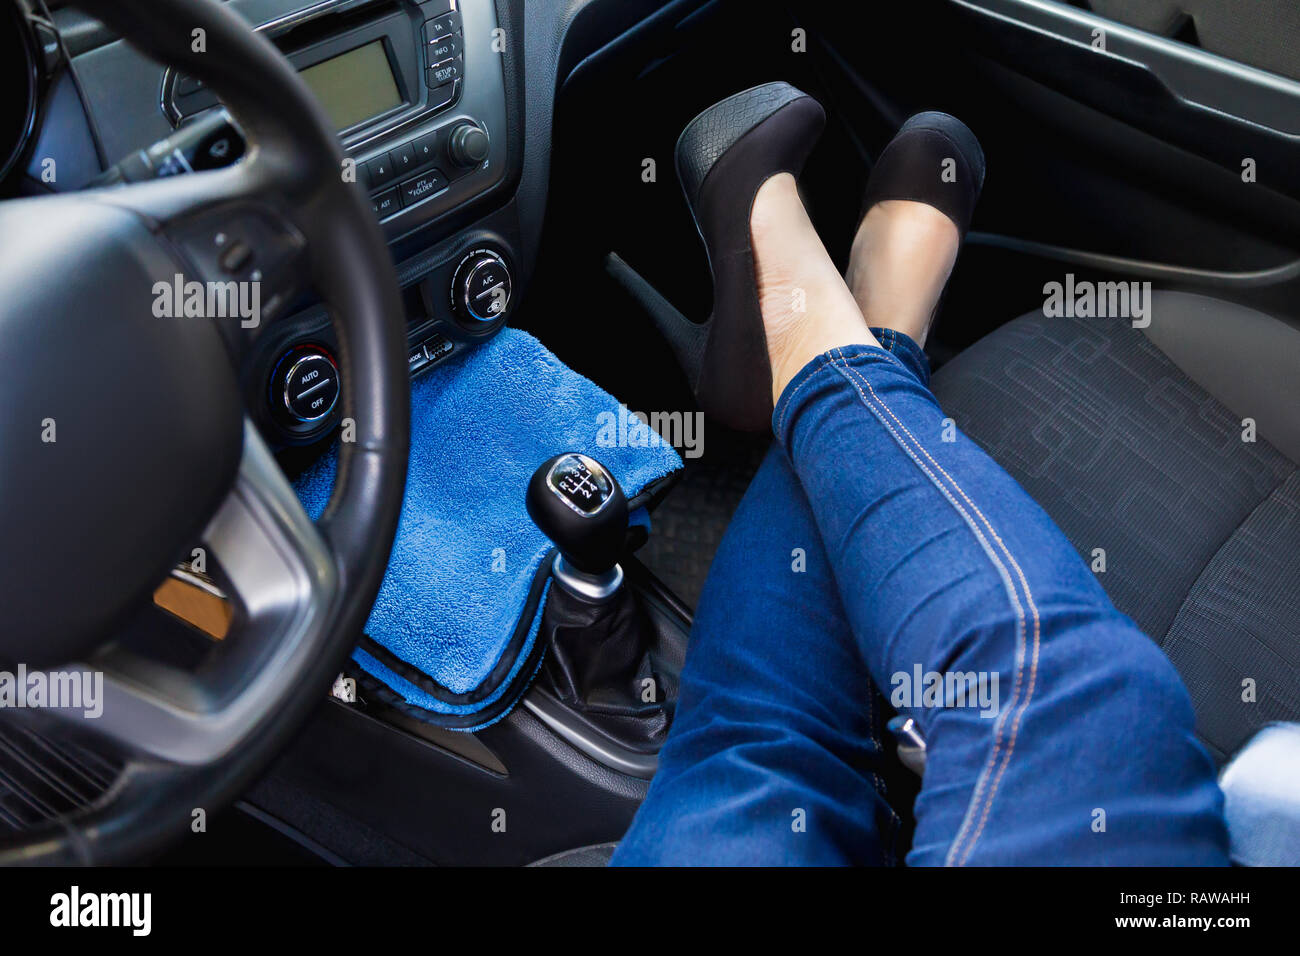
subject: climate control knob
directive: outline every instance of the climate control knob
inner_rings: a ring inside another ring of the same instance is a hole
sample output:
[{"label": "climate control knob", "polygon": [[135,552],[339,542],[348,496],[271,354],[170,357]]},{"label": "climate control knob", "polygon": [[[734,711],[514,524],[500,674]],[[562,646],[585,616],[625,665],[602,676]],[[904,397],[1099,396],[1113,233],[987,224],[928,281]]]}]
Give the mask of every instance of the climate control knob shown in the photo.
[{"label": "climate control knob", "polygon": [[455,165],[463,167],[477,166],[489,157],[489,139],[487,133],[472,122],[463,122],[453,128],[448,137],[447,148],[449,157]]},{"label": "climate control knob", "polygon": [[276,415],[290,426],[312,425],[324,419],[335,407],[340,391],[340,376],[333,359],[324,349],[313,345],[295,347],[285,354],[278,363],[272,377],[270,398]]},{"label": "climate control knob", "polygon": [[463,323],[471,328],[495,321],[505,314],[509,305],[512,288],[512,279],[507,265],[501,254],[486,248],[472,251],[461,260],[453,277],[451,289],[452,308]]}]

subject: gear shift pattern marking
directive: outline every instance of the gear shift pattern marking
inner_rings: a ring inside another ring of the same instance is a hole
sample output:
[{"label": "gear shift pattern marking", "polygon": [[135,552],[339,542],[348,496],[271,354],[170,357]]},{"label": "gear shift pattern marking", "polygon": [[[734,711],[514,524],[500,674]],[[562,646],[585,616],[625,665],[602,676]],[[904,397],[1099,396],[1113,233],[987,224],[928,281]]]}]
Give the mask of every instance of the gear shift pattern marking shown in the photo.
[{"label": "gear shift pattern marking", "polygon": [[570,454],[561,458],[551,469],[547,478],[547,484],[553,492],[573,510],[584,516],[594,515],[601,511],[611,499],[612,484],[609,474],[594,460],[578,454]]}]

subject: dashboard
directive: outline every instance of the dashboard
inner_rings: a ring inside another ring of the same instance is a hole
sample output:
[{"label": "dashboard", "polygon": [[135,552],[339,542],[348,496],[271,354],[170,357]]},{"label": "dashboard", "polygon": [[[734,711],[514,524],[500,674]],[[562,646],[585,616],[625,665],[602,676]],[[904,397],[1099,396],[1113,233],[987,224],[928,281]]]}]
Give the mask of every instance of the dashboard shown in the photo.
[{"label": "dashboard", "polygon": [[[515,309],[533,270],[546,202],[552,113],[556,90],[578,62],[676,4],[655,0],[441,0],[224,0],[288,57],[334,124],[347,159],[344,173],[365,189],[390,247],[404,293],[411,374],[415,377],[496,334]],[[151,61],[63,0],[0,0],[0,9],[18,23],[0,24],[0,66],[25,79],[7,86],[31,93],[16,116],[0,116],[0,162],[10,155],[0,186],[5,197],[82,189],[111,182],[187,172],[235,161],[242,152],[237,121],[201,82]],[[328,316],[308,289],[259,334],[248,374],[249,408],[262,433],[276,447],[312,444],[331,434],[338,421],[341,384],[333,356],[338,352]]]}]

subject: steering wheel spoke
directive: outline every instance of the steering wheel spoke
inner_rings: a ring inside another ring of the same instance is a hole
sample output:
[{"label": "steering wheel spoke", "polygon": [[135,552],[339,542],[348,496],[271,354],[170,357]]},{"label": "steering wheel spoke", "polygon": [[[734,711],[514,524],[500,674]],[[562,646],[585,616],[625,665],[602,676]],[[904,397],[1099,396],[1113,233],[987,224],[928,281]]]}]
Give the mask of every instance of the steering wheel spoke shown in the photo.
[{"label": "steering wheel spoke", "polygon": [[243,454],[235,484],[203,534],[203,544],[221,562],[236,608],[230,631],[200,668],[194,672],[115,646],[104,650],[89,661],[63,670],[104,675],[102,695],[91,718],[84,707],[54,711],[65,719],[81,721],[128,752],[182,765],[203,765],[221,759],[254,732],[268,702],[280,695],[317,692],[321,689],[284,686],[282,675],[294,673],[302,655],[314,652],[309,637],[333,611],[339,596],[339,576],[330,552],[252,424],[246,422]]},{"label": "steering wheel spoke", "polygon": [[159,318],[205,318],[213,321],[237,359],[270,322],[289,311],[310,273],[307,239],[286,205],[284,178],[266,169],[266,163],[255,153],[231,168],[164,178],[109,191],[101,195],[104,201],[130,209],[143,218],[176,254],[178,269],[156,278],[153,312]]}]

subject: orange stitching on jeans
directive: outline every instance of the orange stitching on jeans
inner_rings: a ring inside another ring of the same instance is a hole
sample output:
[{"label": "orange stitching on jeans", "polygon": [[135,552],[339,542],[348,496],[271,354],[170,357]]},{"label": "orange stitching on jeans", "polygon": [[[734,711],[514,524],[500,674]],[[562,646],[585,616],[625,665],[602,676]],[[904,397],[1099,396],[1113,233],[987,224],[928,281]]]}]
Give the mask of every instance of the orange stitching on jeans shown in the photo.
[{"label": "orange stitching on jeans", "polygon": [[[1034,694],[1041,629],[1040,617],[1025,575],[1019,564],[987,518],[960,486],[933,457],[879,395],[861,373],[844,363],[844,370],[858,378],[865,385],[877,402],[894,420],[917,448],[951,484],[953,488],[979,517],[1015,570],[1022,586],[1034,620],[1034,633],[1031,670],[1025,700],[1020,704],[1014,716],[1005,754],[987,796],[983,801],[983,811],[974,836],[968,842],[958,864],[964,864],[969,858],[987,822],[997,790],[1014,751],[1021,719]],[[994,749],[981,775],[981,783],[993,766],[1001,750],[1001,729],[995,734]],[[1016,708],[1023,674],[1023,648],[1012,696],[1012,708]],[[963,839],[960,831],[949,852],[949,863]],[[962,832],[968,828],[970,817],[977,797],[973,794],[972,805],[963,821]],[[1017,602],[1020,629],[1023,634],[1023,619]]]},{"label": "orange stitching on jeans", "polygon": [[824,361],[809,373],[807,378],[802,382],[795,389],[788,397],[784,397],[780,403],[784,405],[780,418],[775,429],[778,440],[789,415],[789,409],[794,399],[804,387],[808,385],[817,374],[828,366],[833,366],[836,360],[831,356],[832,351],[842,353],[842,347],[837,347],[832,350],[828,350],[816,357]]},{"label": "orange stitching on jeans", "polygon": [[[962,517],[979,540],[990,560],[997,566],[1016,614],[1018,623],[1017,630],[1021,663],[1017,671],[1017,679],[1013,691],[1011,708],[1015,706],[1018,699],[1023,668],[1025,621],[1018,595],[1005,566],[989,547],[988,542],[969,514],[922,461],[909,451],[905,442],[892,425],[882,419],[882,423],[902,448]],[[1001,747],[1003,721],[999,720],[995,738],[995,747],[989,761],[976,784],[975,790],[962,825],[962,831],[968,829],[973,810],[985,785],[987,775],[995,762]],[[867,384],[878,404],[888,409],[862,375],[849,367],[841,350],[839,354],[839,366],[846,374],[846,380],[855,387],[865,406],[870,404],[860,386],[850,378],[850,374]],[[949,863],[956,849],[958,840],[949,848]]]},{"label": "orange stitching on jeans", "polygon": [[[1007,750],[984,807],[980,822],[975,834],[970,840],[962,857],[962,864],[968,859],[985,826],[1001,780],[1009,763],[1017,741],[1020,722],[1032,698],[1035,688],[1041,629],[1040,617],[1024,572],[1009,549],[988,520],[955,480],[943,468],[897,417],[883,400],[875,396],[914,443],[931,462],[952,484],[954,488],[971,507],[985,525],[1015,570],[1019,578],[1034,620],[1033,650],[1030,676],[1025,699],[1014,716]],[[875,395],[873,387],[867,382],[867,387]]]},{"label": "orange stitching on jeans", "polygon": [[828,365],[834,363],[828,352],[818,357],[824,359],[817,368],[813,369],[789,396],[785,397],[782,403],[784,406],[776,430],[778,439],[788,416],[789,410],[795,396],[816,377],[817,373],[821,371]]}]

